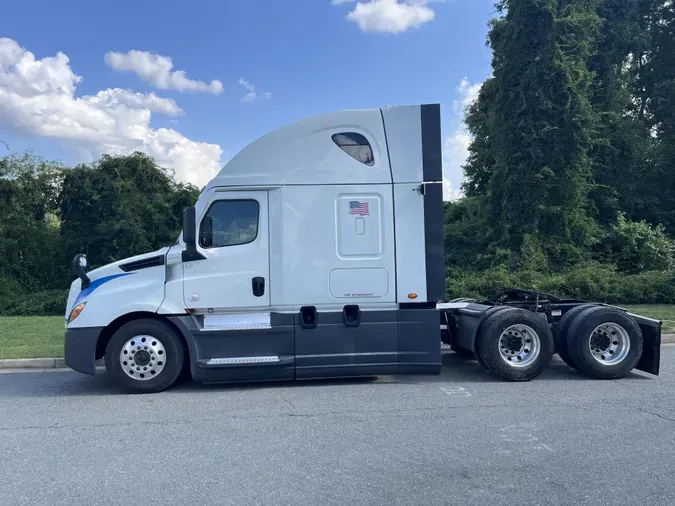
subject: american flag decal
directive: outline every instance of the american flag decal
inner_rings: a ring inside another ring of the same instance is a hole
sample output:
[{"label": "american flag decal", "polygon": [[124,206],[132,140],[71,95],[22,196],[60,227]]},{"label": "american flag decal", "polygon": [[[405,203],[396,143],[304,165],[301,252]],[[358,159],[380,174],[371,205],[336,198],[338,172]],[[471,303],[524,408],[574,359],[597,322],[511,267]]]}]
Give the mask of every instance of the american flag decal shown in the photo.
[{"label": "american flag decal", "polygon": [[354,215],[365,216],[369,215],[369,207],[368,202],[350,201],[349,203],[350,215]]}]

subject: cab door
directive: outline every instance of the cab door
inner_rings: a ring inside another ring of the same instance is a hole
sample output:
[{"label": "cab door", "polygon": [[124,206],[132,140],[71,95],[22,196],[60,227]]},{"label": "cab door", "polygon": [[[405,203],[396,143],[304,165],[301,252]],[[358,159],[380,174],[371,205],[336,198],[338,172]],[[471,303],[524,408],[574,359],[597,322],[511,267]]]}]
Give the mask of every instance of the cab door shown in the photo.
[{"label": "cab door", "polygon": [[184,263],[183,297],[186,308],[215,312],[225,311],[240,308],[264,308],[270,305],[269,276],[269,244],[268,191],[228,191],[214,193],[202,214],[197,219],[197,250],[206,258]]}]

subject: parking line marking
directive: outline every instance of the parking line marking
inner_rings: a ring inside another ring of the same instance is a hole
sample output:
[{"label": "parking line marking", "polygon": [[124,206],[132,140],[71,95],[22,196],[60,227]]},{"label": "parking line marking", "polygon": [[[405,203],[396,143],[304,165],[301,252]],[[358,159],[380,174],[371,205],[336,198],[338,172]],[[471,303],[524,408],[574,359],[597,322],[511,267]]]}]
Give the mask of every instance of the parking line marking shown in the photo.
[{"label": "parking line marking", "polygon": [[448,395],[456,395],[471,396],[471,394],[464,388],[460,386],[454,386],[450,387],[440,387],[440,389],[446,393]]}]

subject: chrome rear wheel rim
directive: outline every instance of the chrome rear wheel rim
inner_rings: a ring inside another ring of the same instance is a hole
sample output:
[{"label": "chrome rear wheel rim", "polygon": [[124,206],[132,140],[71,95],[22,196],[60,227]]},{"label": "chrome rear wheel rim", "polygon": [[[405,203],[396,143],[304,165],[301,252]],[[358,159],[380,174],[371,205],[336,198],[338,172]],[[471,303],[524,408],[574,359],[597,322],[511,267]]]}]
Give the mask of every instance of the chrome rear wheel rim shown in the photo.
[{"label": "chrome rear wheel rim", "polygon": [[541,341],[536,331],[527,325],[517,324],[510,326],[503,331],[499,339],[499,351],[502,358],[507,364],[513,367],[527,367],[537,360],[541,351]]},{"label": "chrome rear wheel rim", "polygon": [[588,339],[589,349],[594,359],[599,363],[605,365],[613,365],[622,362],[630,352],[630,339],[628,333],[625,328],[616,323],[608,322],[600,325],[595,328]]}]

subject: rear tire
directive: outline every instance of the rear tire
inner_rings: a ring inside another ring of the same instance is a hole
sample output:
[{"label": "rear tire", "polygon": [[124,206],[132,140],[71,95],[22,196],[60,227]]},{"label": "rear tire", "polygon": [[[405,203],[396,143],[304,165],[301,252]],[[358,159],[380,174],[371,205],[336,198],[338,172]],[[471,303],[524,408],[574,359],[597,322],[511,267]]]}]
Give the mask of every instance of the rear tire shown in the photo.
[{"label": "rear tire", "polygon": [[554,336],[556,351],[562,360],[570,367],[579,371],[579,367],[574,361],[567,351],[567,342],[569,329],[571,324],[582,311],[591,307],[597,307],[597,305],[591,304],[582,304],[567,311],[558,323],[554,330]]},{"label": "rear tire", "polygon": [[154,393],[162,391],[173,385],[183,371],[185,358],[183,343],[171,326],[163,321],[148,319],[131,321],[118,329],[113,335],[106,348],[105,357],[106,369],[116,383],[130,393]]},{"label": "rear tire", "polygon": [[510,310],[499,311],[488,315],[481,326],[477,344],[479,359],[488,370],[502,378],[512,381],[528,381],[541,374],[551,361],[554,350],[554,340],[546,321],[533,313],[522,309],[510,308]]},{"label": "rear tire", "polygon": [[567,338],[567,350],[570,356],[581,372],[591,377],[599,379],[616,379],[626,375],[635,368],[640,359],[643,349],[643,337],[639,326],[635,320],[624,312],[610,307],[597,306],[584,309],[570,325]]}]

